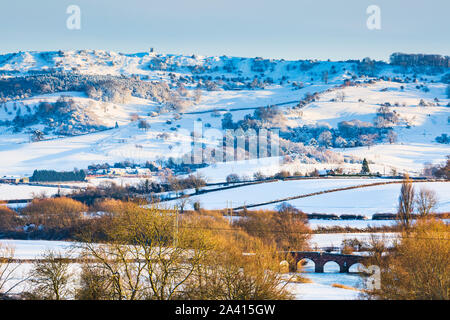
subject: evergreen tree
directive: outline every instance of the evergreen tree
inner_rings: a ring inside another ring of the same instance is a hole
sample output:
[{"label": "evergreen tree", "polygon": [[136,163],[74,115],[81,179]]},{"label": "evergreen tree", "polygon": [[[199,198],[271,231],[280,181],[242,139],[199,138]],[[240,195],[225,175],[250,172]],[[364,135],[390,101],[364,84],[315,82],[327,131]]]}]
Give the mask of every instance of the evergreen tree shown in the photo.
[{"label": "evergreen tree", "polygon": [[85,181],[86,175],[84,170],[64,172],[58,172],[54,170],[35,170],[29,181],[39,182],[61,181]]},{"label": "evergreen tree", "polygon": [[362,164],[362,166],[361,173],[364,174],[368,174],[370,173],[369,164],[368,166],[368,162],[365,157]]}]

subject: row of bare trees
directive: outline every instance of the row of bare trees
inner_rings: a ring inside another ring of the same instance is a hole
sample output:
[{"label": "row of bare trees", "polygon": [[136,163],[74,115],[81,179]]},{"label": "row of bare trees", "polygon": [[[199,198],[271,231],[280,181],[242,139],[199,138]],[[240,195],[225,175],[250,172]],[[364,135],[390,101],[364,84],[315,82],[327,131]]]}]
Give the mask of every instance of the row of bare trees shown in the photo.
[{"label": "row of bare trees", "polygon": [[360,298],[382,300],[450,300],[450,226],[443,221],[428,217],[418,220],[414,225],[400,233],[397,241],[389,248],[385,240],[379,239],[372,244],[372,253],[368,264],[379,266],[380,286],[363,291]]},{"label": "row of bare trees", "polygon": [[[135,203],[116,200],[107,200],[97,205],[102,214],[102,228],[84,228],[78,235],[79,240],[72,253],[46,252],[41,258],[34,261],[31,269],[23,278],[26,284],[20,287],[13,281],[13,275],[17,270],[17,264],[13,262],[13,251],[4,252],[0,266],[4,271],[0,275],[0,294],[15,292],[17,298],[30,299],[135,300],[152,299],[164,300],[175,299],[285,299],[291,296],[281,275],[279,262],[286,258],[279,253],[282,248],[305,248],[308,229],[303,220],[297,219],[296,212],[286,210],[277,214],[248,217],[249,224],[240,226],[233,225],[220,214],[195,212],[178,215],[177,210],[166,210],[155,207],[144,209]],[[46,208],[49,214],[58,214],[50,208]],[[47,214],[41,218],[48,222]],[[277,233],[269,228],[279,229]],[[2,283],[10,285],[1,287]],[[255,228],[266,228],[259,231]]]},{"label": "row of bare trees", "polygon": [[397,215],[400,224],[405,230],[410,228],[414,218],[418,217],[423,218],[428,217],[436,207],[438,203],[438,199],[436,194],[433,190],[422,187],[416,194],[412,181],[408,175],[405,175],[400,191]]},{"label": "row of bare trees", "polygon": [[373,240],[371,246],[371,255],[369,259],[370,264],[378,266],[380,271],[378,275],[380,280],[380,286],[363,291],[361,298],[389,300],[450,300],[450,226],[444,221],[436,219],[432,214],[438,202],[435,192],[422,187],[417,193],[414,189],[411,179],[406,175],[401,187],[398,210],[398,218],[401,231],[394,243],[390,246],[385,239]]}]

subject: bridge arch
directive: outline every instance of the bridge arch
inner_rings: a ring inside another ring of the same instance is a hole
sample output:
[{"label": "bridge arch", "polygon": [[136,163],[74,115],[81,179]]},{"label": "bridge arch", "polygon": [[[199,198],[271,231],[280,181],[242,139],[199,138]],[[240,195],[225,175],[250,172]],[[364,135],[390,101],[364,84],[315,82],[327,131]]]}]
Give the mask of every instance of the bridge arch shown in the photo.
[{"label": "bridge arch", "polygon": [[303,258],[297,261],[297,271],[310,272],[314,272],[316,262],[313,260],[309,258]]},{"label": "bridge arch", "polygon": [[349,270],[348,272],[353,273],[358,273],[363,271],[363,268],[367,267],[362,263],[361,262],[357,262],[350,265]]},{"label": "bridge arch", "polygon": [[337,261],[331,260],[327,260],[323,265],[323,269],[325,273],[337,273],[341,272],[342,267]]},{"label": "bridge arch", "polygon": [[286,260],[282,260],[284,261],[281,261],[279,265],[280,267],[280,272],[283,273],[289,273],[290,267],[289,262]]}]

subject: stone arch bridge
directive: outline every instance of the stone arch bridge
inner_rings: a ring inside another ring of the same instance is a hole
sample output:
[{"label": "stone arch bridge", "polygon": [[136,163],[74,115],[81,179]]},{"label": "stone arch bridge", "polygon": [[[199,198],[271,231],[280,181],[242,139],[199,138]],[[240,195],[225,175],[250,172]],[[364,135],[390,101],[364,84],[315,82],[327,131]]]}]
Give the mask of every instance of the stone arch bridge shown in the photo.
[{"label": "stone arch bridge", "polygon": [[314,262],[315,266],[315,273],[324,273],[324,265],[328,262],[332,261],[338,263],[341,273],[348,273],[351,266],[357,263],[360,263],[364,265],[367,265],[366,261],[367,257],[363,256],[344,254],[321,252],[299,251],[291,251],[289,253],[295,261],[295,268],[289,268],[292,270],[296,270],[298,262],[304,259],[308,259]]}]

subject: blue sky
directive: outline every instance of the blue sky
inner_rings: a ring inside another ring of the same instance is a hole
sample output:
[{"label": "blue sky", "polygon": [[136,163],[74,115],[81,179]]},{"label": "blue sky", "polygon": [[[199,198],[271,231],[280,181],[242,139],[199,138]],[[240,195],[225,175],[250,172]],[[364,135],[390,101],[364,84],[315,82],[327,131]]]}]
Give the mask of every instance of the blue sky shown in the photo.
[{"label": "blue sky", "polygon": [[[123,1],[101,0],[15,0],[2,3],[0,10],[0,51],[4,53],[29,50],[103,49],[129,53],[146,51],[152,46],[159,52],[207,55],[258,56],[269,58],[302,59],[308,58],[337,60],[369,57],[386,60],[391,52],[434,53],[450,55],[450,20],[448,16],[450,9],[450,1],[446,0],[389,0],[327,0],[184,0],[129,0]],[[81,30],[67,30],[66,25],[66,8],[73,3],[81,8]],[[381,8],[381,30],[369,30],[366,26],[366,7],[375,4]]]}]

